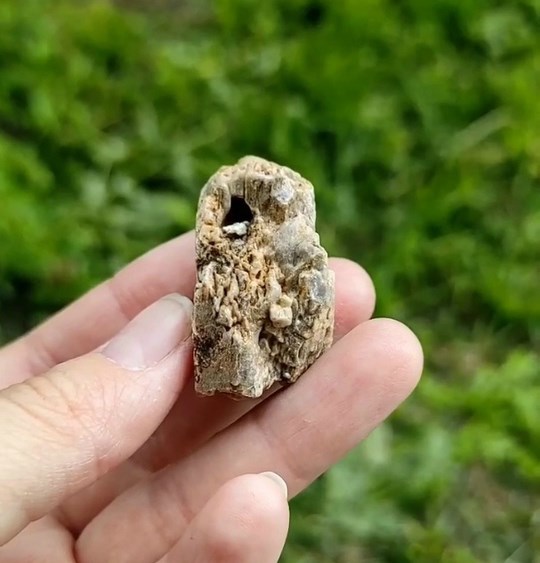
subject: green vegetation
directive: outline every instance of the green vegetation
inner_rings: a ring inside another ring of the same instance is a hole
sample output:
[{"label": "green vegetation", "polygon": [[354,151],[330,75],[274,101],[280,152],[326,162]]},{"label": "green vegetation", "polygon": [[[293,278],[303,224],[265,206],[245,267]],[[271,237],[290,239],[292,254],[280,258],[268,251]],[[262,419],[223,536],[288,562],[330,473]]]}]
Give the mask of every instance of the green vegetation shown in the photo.
[{"label": "green vegetation", "polygon": [[425,377],[414,397],[358,449],[296,501],[285,563],[376,562],[399,563],[527,563],[540,561],[540,47],[540,3],[536,0],[271,0],[218,0],[208,5],[184,1],[174,13],[134,12],[102,3],[49,0],[1,0],[0,13],[0,340],[13,337],[108,275],[139,253],[193,225],[197,193],[207,177],[220,165],[252,152],[292,166],[311,179],[317,188],[322,238],[331,251],[360,261],[373,275],[378,291],[378,314],[398,317],[414,328],[423,342],[427,360]]}]

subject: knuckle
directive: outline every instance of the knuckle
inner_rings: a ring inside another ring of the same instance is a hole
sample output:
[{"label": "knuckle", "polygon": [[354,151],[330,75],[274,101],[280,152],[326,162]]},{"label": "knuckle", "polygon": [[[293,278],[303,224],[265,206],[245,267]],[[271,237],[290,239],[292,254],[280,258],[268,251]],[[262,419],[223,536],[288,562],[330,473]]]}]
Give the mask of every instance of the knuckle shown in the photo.
[{"label": "knuckle", "polygon": [[190,501],[190,496],[180,481],[173,479],[160,479],[150,480],[146,489],[149,520],[153,532],[163,546],[171,548],[178,539],[178,526],[185,526],[194,518],[195,513]]},{"label": "knuckle", "polygon": [[38,431],[45,437],[55,440],[63,439],[63,431],[69,428],[61,422],[67,414],[71,414],[76,407],[73,400],[67,395],[67,391],[55,383],[53,379],[46,376],[36,376],[10,389],[6,397],[13,407],[23,415],[17,418],[22,421],[26,420],[33,430]]},{"label": "knuckle", "polygon": [[[10,388],[4,397],[19,414],[14,414],[19,425],[24,425],[41,444],[53,447],[75,447],[80,451],[90,450],[93,454],[97,449],[97,442],[102,431],[102,425],[97,414],[95,395],[90,401],[88,385],[84,385],[84,378],[64,371],[60,366],[45,375],[31,378],[23,383]],[[92,395],[103,393],[98,389],[92,389]]]}]

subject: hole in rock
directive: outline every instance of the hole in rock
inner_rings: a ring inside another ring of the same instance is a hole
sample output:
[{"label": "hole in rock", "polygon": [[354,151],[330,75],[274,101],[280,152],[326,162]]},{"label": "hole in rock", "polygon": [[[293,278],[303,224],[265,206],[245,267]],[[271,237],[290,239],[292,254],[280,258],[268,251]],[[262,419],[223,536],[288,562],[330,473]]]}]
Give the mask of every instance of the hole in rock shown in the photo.
[{"label": "hole in rock", "polygon": [[247,222],[251,222],[253,219],[253,213],[251,209],[244,199],[240,197],[235,196],[231,198],[231,205],[230,209],[225,217],[224,221],[222,226],[226,226],[247,221]]}]

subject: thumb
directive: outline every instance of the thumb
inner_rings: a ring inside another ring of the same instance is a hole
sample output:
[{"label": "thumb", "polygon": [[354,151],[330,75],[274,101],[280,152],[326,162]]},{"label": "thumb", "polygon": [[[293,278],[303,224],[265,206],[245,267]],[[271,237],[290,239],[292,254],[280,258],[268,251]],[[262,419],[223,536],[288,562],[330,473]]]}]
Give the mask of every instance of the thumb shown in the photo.
[{"label": "thumb", "polygon": [[101,350],[61,364],[47,373],[8,388],[0,393],[0,545],[4,544],[31,522],[48,513],[67,497],[89,485],[130,456],[148,439],[172,406],[190,372],[191,360],[190,332],[191,302],[182,296],[169,296],[157,302],[141,313]]}]

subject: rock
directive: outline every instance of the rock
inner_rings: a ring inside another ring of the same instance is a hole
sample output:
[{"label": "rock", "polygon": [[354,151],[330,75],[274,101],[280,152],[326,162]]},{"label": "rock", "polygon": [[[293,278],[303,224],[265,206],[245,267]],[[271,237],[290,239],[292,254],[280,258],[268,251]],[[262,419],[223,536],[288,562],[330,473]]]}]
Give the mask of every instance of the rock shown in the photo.
[{"label": "rock", "polygon": [[219,392],[239,397],[258,397],[274,383],[294,383],[331,344],[334,320],[334,274],[328,267],[327,253],[321,246],[315,228],[315,203],[313,186],[294,171],[263,159],[247,156],[233,166],[222,167],[203,188],[200,198],[196,226],[197,281],[194,298],[193,334],[196,390],[199,394],[210,395]]}]

